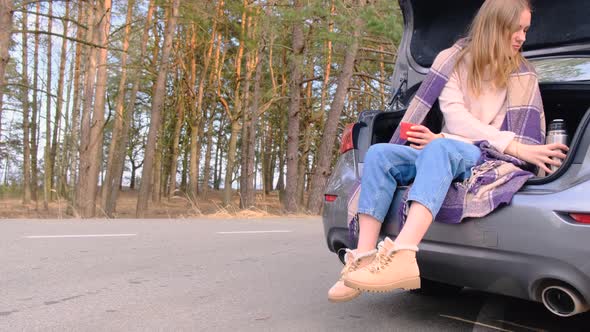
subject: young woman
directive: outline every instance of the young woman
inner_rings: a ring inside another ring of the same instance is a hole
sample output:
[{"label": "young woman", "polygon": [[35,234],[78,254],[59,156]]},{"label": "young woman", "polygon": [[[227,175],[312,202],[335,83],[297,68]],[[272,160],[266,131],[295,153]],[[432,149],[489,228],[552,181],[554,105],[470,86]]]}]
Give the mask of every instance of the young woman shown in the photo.
[{"label": "young woman", "polygon": [[[433,82],[443,77],[445,83],[436,91],[436,84],[424,84],[423,98],[414,98],[404,118],[413,119],[408,113],[412,107],[421,108],[429,94],[436,94],[444,117],[442,133],[434,134],[425,126],[415,124],[408,133],[409,147],[398,144],[378,144],[371,146],[365,158],[358,209],[359,217],[359,238],[356,250],[347,250],[345,266],[340,278],[328,293],[329,300],[335,302],[349,301],[364,291],[388,291],[396,289],[414,289],[420,287],[420,274],[416,259],[417,246],[441,209],[453,181],[471,181],[476,168],[491,154],[504,161],[490,164],[486,167],[521,168],[538,167],[548,173],[553,173],[546,165],[560,165],[560,161],[551,157],[563,159],[568,148],[561,144],[544,145],[544,118],[536,76],[520,51],[531,23],[531,7],[528,0],[486,0],[471,25],[468,37],[440,54],[432,67],[440,70],[426,81]],[[414,181],[407,197],[408,208],[404,227],[395,240],[387,238],[375,249],[382,224],[398,185],[407,185]],[[448,66],[448,77],[443,73]],[[531,118],[537,121],[524,121]]]}]

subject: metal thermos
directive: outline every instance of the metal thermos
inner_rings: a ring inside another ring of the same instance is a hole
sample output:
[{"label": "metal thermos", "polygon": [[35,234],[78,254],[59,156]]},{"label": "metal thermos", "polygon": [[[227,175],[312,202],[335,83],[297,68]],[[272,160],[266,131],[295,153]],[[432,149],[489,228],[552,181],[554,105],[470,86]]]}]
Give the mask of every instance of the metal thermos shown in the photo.
[{"label": "metal thermos", "polygon": [[[546,138],[546,144],[556,143],[560,143],[566,145],[567,145],[568,136],[567,134],[565,121],[562,119],[553,119],[549,125]],[[553,171],[557,170],[560,167],[550,165],[550,169]]]}]

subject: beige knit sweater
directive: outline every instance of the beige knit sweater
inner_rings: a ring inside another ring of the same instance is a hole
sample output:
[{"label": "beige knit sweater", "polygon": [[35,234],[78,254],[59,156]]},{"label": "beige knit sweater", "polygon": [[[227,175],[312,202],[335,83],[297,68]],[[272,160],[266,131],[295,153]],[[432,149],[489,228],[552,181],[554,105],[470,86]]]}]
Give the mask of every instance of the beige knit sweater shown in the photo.
[{"label": "beige knit sweater", "polygon": [[482,81],[481,93],[477,96],[472,93],[468,87],[466,66],[461,64],[453,73],[439,96],[440,108],[444,117],[444,124],[441,132],[445,137],[459,140],[470,143],[481,140],[487,140],[496,150],[503,152],[516,135],[510,131],[499,131],[506,115],[507,97],[506,87],[498,90],[491,81]]}]

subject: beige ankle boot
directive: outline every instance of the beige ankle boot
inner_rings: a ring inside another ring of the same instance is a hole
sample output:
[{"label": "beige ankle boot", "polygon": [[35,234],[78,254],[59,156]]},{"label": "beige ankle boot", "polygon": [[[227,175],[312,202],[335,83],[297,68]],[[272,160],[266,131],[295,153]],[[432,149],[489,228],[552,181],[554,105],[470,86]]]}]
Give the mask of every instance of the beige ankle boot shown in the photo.
[{"label": "beige ankle boot", "polygon": [[355,250],[346,249],[345,261],[346,263],[341,272],[341,277],[330,289],[328,293],[328,299],[332,302],[345,302],[354,299],[360,295],[361,291],[348,287],[344,285],[343,278],[349,273],[365,266],[371,263],[375,256],[376,250],[361,254],[357,254]]},{"label": "beige ankle boot", "polygon": [[419,249],[415,246],[401,246],[393,243],[391,239],[387,238],[378,245],[378,251],[376,256],[372,263],[361,269],[348,273],[344,278],[344,285],[362,291],[369,291],[382,292],[391,291],[397,289],[403,289],[408,290],[420,288],[420,274],[416,259],[416,253]]}]

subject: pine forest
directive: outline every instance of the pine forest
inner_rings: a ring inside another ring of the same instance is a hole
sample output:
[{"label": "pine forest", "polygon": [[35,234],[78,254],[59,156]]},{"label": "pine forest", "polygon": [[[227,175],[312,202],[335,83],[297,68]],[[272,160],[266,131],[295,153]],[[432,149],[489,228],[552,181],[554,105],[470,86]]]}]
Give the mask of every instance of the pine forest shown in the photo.
[{"label": "pine forest", "polygon": [[57,205],[62,216],[87,218],[127,216],[146,218],[176,199],[186,211],[203,212],[202,202],[210,202],[219,211],[262,210],[264,201],[276,198],[278,212],[290,214],[320,214],[326,182],[337,161],[341,136],[346,125],[355,121],[362,110],[383,110],[391,97],[391,77],[402,32],[402,18],[397,1],[387,0],[0,0],[0,200],[12,199],[17,210],[34,211],[39,215]]}]

